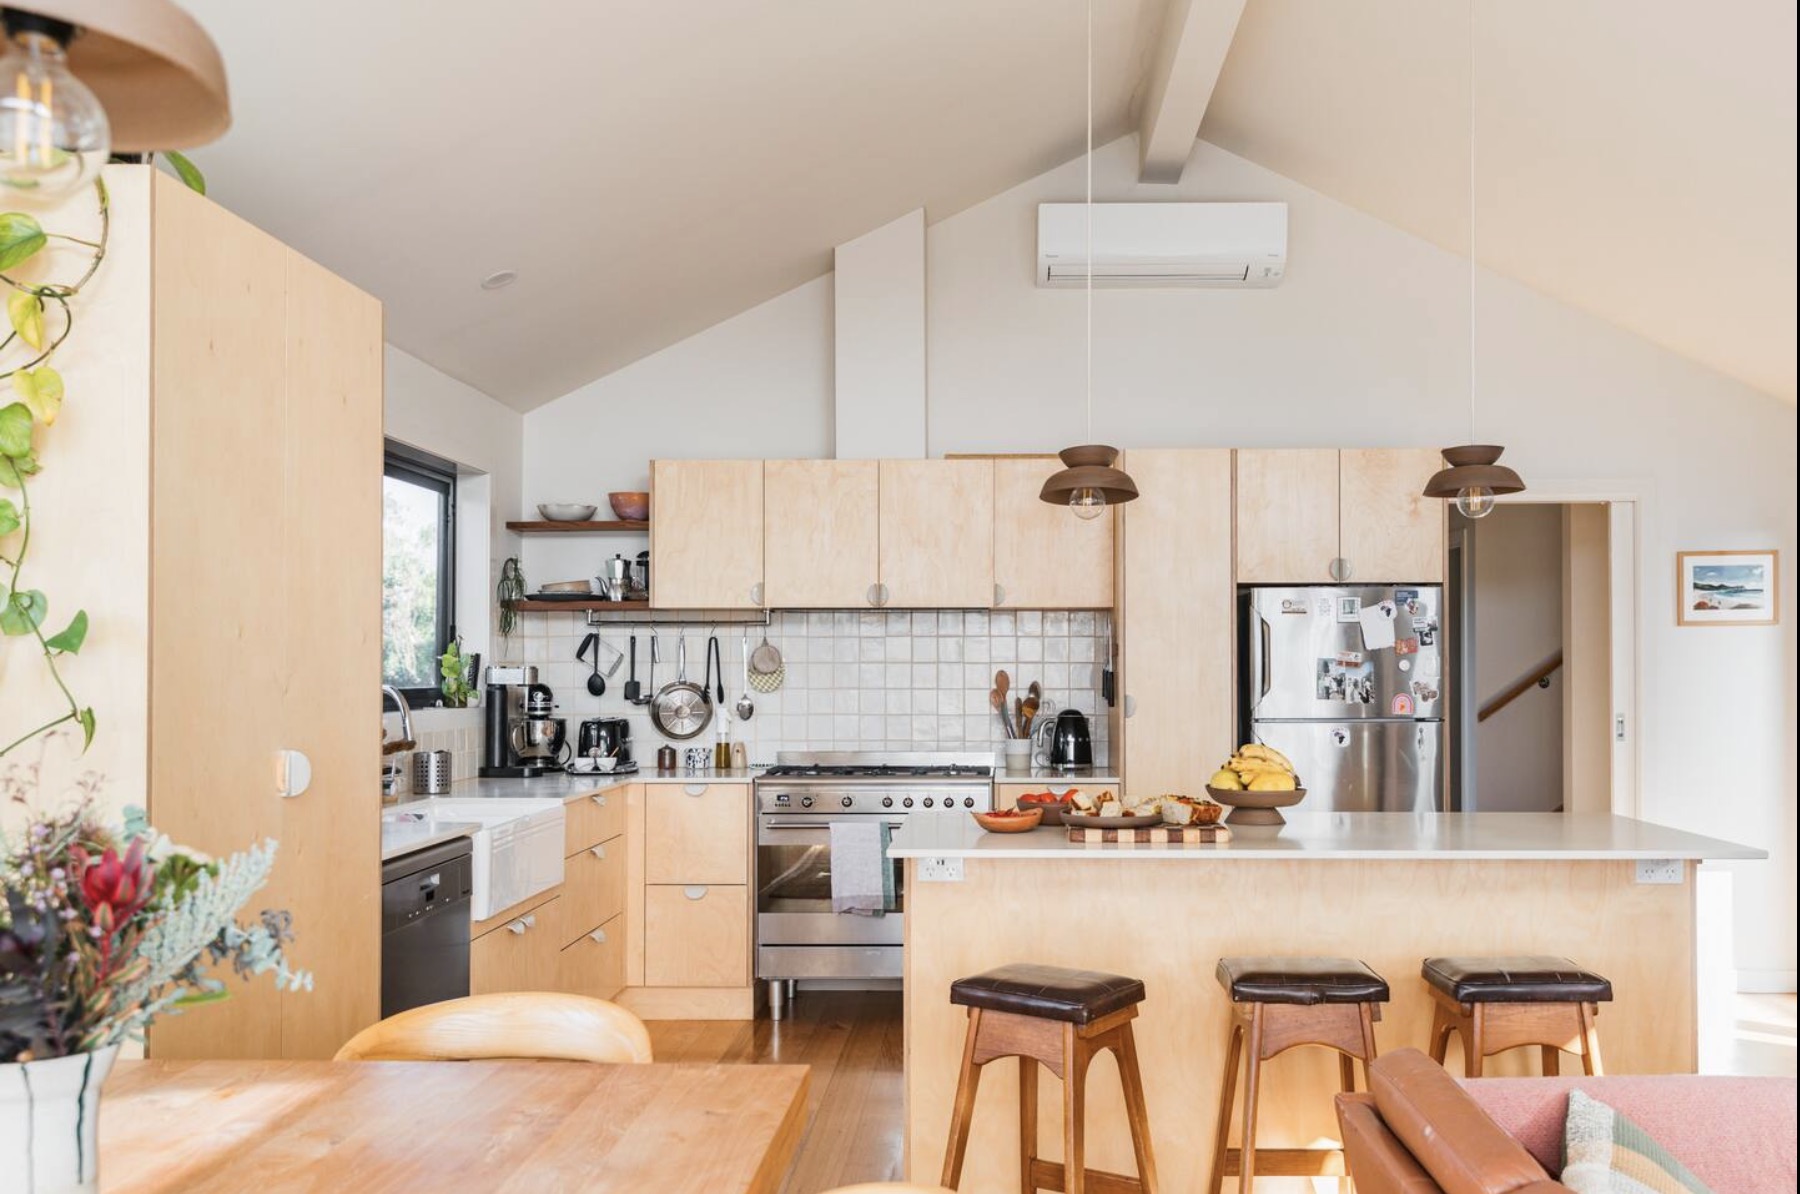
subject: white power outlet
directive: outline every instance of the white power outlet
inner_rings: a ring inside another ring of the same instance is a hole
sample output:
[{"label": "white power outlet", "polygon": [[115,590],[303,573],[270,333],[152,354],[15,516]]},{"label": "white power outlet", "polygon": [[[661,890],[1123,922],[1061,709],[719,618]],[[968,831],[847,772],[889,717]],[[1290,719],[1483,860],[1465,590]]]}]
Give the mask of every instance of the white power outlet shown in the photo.
[{"label": "white power outlet", "polygon": [[1681,885],[1684,881],[1685,863],[1678,859],[1641,859],[1636,861],[1635,882],[1639,884],[1664,885]]},{"label": "white power outlet", "polygon": [[955,857],[923,857],[919,859],[916,873],[919,880],[923,882],[961,882],[964,878],[963,859]]}]

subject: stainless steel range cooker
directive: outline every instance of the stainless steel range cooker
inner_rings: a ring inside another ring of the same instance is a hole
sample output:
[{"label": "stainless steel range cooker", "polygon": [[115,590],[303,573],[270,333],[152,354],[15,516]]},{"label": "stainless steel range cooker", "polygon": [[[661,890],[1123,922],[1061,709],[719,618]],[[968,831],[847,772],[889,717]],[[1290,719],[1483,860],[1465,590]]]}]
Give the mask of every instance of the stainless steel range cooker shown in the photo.
[{"label": "stainless steel range cooker", "polygon": [[952,809],[983,811],[993,808],[993,770],[991,753],[785,752],[754,783],[757,813],[757,978],[768,982],[772,1018],[782,1019],[788,997],[799,979],[899,978],[902,974],[905,899],[901,864],[894,861],[895,909],[880,918],[832,912],[829,827],[833,821],[880,817],[896,828],[913,812]]}]

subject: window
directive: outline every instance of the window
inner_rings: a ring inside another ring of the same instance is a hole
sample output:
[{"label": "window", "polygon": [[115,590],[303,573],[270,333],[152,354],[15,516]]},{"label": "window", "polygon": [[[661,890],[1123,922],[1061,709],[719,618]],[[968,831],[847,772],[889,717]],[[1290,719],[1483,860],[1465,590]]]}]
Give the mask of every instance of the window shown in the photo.
[{"label": "window", "polygon": [[456,484],[454,465],[390,442],[386,454],[383,484],[383,681],[400,689],[414,705],[431,704],[441,696],[437,659],[454,639],[454,520]]}]

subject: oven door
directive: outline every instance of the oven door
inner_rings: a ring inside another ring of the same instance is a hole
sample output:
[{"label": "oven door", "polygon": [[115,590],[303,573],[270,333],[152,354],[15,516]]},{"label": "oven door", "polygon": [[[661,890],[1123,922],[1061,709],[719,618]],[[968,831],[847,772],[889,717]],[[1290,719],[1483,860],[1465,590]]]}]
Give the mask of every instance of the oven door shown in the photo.
[{"label": "oven door", "polygon": [[[902,944],[904,932],[904,895],[901,878],[904,869],[898,860],[889,860],[894,870],[895,905],[893,911],[878,917],[834,913],[831,906],[830,821],[850,819],[781,814],[759,816],[757,835],[757,915],[759,945],[766,946],[793,945]],[[901,817],[887,817],[890,827],[903,824]]]}]

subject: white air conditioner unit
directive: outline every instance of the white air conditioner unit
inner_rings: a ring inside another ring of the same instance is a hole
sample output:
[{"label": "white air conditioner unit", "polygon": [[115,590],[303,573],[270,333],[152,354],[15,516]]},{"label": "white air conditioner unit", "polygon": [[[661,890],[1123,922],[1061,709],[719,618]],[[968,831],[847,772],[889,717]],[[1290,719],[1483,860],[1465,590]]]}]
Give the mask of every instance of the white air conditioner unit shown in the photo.
[{"label": "white air conditioner unit", "polygon": [[[1279,202],[1221,202],[1213,203],[1095,203],[1092,208],[1092,277],[1096,287],[1274,287],[1283,279],[1287,249],[1287,204]],[[1051,287],[1081,287],[1088,271],[1087,208],[1083,203],[1039,204],[1037,285]]]}]

